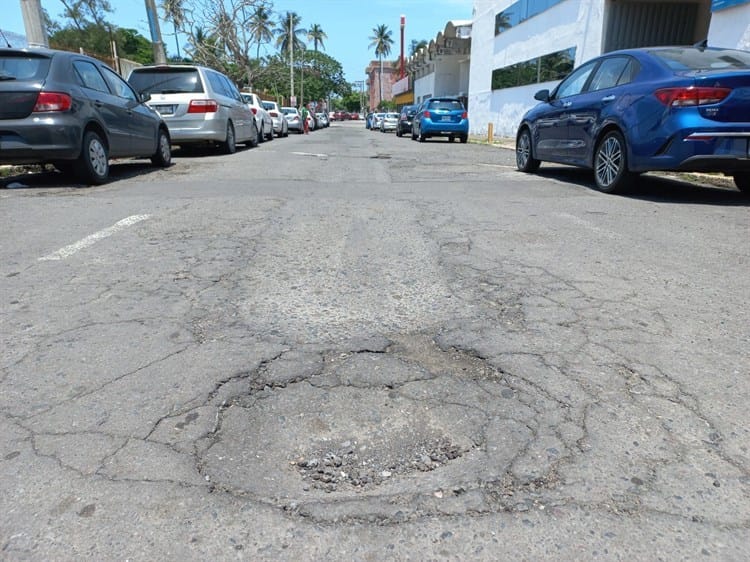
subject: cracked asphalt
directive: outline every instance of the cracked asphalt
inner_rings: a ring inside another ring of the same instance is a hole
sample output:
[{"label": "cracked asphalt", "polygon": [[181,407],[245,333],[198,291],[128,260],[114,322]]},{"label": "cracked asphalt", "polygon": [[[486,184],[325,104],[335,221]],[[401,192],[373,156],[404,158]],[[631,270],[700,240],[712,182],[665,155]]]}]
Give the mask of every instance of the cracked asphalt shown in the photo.
[{"label": "cracked asphalt", "polygon": [[277,140],[228,156],[176,153],[173,168],[156,171],[140,160],[117,163],[107,186],[84,188],[53,172],[0,179],[0,215],[3,228],[0,261],[0,556],[3,560],[746,560],[750,551],[750,358],[749,201],[730,189],[643,175],[636,193],[621,197],[596,193],[589,172],[545,164],[537,176],[517,173],[512,151],[476,144],[421,143],[365,130],[360,123],[337,123],[327,130]]}]

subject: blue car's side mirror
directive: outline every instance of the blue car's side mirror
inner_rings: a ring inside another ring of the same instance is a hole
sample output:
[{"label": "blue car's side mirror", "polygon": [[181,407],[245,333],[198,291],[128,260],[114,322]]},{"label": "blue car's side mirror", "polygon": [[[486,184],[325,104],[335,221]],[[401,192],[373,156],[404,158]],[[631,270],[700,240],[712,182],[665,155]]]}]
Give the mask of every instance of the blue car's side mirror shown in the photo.
[{"label": "blue car's side mirror", "polygon": [[534,96],[535,99],[543,102],[547,102],[551,99],[550,98],[549,90],[545,89],[538,91]]}]

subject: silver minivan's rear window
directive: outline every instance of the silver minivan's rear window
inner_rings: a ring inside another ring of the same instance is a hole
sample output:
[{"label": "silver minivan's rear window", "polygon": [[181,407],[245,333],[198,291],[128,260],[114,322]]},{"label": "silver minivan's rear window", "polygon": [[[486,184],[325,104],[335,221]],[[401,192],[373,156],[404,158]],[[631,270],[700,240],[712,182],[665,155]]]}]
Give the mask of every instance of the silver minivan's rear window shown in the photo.
[{"label": "silver minivan's rear window", "polygon": [[50,64],[50,58],[46,56],[37,56],[26,53],[18,52],[2,52],[0,55],[0,81],[25,80],[32,80],[36,81],[46,77]]},{"label": "silver minivan's rear window", "polygon": [[128,80],[135,90],[142,93],[159,94],[204,93],[203,85],[198,70],[194,68],[163,68],[155,67],[138,69],[132,72]]}]

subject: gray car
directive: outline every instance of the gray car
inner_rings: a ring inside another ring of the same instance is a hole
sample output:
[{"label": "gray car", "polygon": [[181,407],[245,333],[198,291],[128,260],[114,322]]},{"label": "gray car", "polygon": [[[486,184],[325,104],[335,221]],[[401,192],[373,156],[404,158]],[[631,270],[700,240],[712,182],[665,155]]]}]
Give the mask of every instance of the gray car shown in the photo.
[{"label": "gray car", "polygon": [[134,157],[150,157],[155,165],[167,167],[171,162],[170,133],[165,123],[121,77],[100,61],[77,53],[35,48],[31,49],[0,49],[0,164],[52,164],[64,173],[74,173],[87,183],[102,184],[109,178],[109,158]]},{"label": "gray car", "polygon": [[194,65],[160,65],[139,67],[132,70],[127,80],[135,90],[150,97],[149,105],[158,111],[169,127],[173,143],[179,145],[202,144],[209,143],[218,144],[225,153],[235,153],[237,142],[256,146],[258,141],[258,131],[253,113],[243,99],[238,89],[227,76],[210,68]]}]

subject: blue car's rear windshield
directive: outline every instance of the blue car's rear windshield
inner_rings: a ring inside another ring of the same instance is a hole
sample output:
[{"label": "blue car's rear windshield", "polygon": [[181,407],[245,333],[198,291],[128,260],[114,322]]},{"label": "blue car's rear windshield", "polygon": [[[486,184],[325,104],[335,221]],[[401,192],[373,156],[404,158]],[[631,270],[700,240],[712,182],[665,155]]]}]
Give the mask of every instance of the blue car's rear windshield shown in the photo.
[{"label": "blue car's rear windshield", "polygon": [[652,55],[658,58],[674,71],[703,71],[733,69],[750,69],[750,52],[725,49],[708,49],[702,50],[695,48],[676,48],[672,49],[656,49],[649,51]]},{"label": "blue car's rear windshield", "polygon": [[464,110],[463,106],[461,102],[457,100],[434,100],[429,103],[429,109],[454,110]]}]

